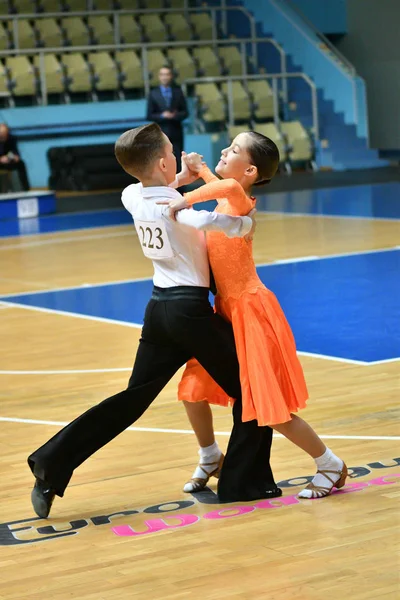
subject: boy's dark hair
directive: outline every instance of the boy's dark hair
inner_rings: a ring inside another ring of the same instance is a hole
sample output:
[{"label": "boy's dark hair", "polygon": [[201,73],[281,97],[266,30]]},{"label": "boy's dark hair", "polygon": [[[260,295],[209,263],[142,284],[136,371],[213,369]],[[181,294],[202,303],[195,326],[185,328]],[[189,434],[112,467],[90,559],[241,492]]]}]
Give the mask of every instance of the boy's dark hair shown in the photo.
[{"label": "boy's dark hair", "polygon": [[253,184],[259,186],[264,185],[269,183],[278,170],[280,159],[279,151],[275,143],[269,138],[255,131],[246,132],[251,138],[251,142],[246,149],[249,155],[253,165],[258,169],[258,180]]},{"label": "boy's dark hair", "polygon": [[115,144],[115,155],[118,161],[125,171],[139,178],[145,174],[152,166],[155,160],[162,157],[164,153],[165,138],[159,125],[155,123],[151,123],[127,131],[120,136]]}]

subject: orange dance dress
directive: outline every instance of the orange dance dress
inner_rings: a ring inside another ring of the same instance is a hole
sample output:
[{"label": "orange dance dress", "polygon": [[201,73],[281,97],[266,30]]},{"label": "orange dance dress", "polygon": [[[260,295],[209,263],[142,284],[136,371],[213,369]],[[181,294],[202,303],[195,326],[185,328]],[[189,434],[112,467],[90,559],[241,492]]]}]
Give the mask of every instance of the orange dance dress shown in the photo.
[{"label": "orange dance dress", "polygon": [[[263,285],[257,274],[252,252],[252,243],[242,238],[227,238],[222,232],[207,232],[208,253],[218,292],[215,301],[215,310],[232,323],[240,368],[243,410],[242,421],[257,420],[260,426],[279,424],[290,420],[290,414],[305,406],[308,394],[303,372],[296,353],[295,341],[290,327],[275,295]],[[191,204],[217,198],[218,205],[215,210],[220,213],[236,216],[244,216],[255,206],[256,200],[247,196],[239,183],[232,179],[219,180],[207,167],[203,167],[199,175],[207,184],[184,196]],[[211,377],[196,360],[192,359],[188,362],[178,389],[178,399],[193,402],[206,400],[213,404],[228,406],[234,402]]]}]

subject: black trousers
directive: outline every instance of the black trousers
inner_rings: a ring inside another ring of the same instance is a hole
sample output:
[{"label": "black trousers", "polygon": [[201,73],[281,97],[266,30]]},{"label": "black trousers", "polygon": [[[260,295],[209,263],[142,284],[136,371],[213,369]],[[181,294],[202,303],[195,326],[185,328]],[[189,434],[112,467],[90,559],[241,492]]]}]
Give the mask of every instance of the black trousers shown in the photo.
[{"label": "black trousers", "polygon": [[90,456],[137,420],[146,410],[179,368],[194,356],[229,395],[237,399],[233,409],[234,424],[218,488],[221,501],[227,502],[245,498],[254,499],[262,497],[262,491],[274,483],[269,463],[272,434],[270,427],[258,427],[256,421],[242,423],[241,417],[242,409],[239,370],[232,328],[221,316],[215,314],[208,300],[208,290],[204,288],[175,287],[164,291],[156,287],[146,310],[142,334],[132,374],[127,389],[107,399],[85,412],[60,431],[28,458],[28,463],[35,476],[47,482],[59,496],[63,495],[74,470]]},{"label": "black trousers", "polygon": [[11,162],[3,164],[0,164],[0,170],[6,170],[10,171],[17,170],[21,186],[25,192],[30,189],[25,163],[21,160],[17,162]]}]

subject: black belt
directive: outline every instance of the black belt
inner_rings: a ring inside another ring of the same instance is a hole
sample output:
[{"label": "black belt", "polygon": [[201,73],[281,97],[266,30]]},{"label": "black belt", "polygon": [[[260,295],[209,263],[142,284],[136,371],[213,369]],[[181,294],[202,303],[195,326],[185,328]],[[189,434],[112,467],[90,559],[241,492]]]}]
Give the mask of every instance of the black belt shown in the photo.
[{"label": "black belt", "polygon": [[179,286],[167,288],[161,288],[154,285],[151,299],[160,301],[183,300],[189,299],[194,300],[208,300],[209,293],[209,289],[205,287],[185,286]]}]

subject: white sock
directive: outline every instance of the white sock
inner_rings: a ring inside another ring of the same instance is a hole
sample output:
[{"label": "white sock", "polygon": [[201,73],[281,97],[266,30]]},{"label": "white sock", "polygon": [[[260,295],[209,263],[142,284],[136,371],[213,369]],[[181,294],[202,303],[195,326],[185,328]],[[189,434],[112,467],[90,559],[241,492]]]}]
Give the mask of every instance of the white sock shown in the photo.
[{"label": "white sock", "polygon": [[[328,448],[327,448],[324,454],[314,460],[318,470],[337,471],[341,471],[343,466],[343,461],[338,457]],[[327,487],[331,487],[332,484],[330,480],[326,478],[323,474],[318,473],[313,477],[312,483],[317,486]],[[301,498],[312,498],[313,496],[312,490],[304,489],[297,495]],[[336,482],[340,479],[340,474],[328,473],[329,477]]]},{"label": "white sock", "polygon": [[[218,466],[219,461],[222,453],[216,441],[213,444],[207,447],[200,447],[198,452],[200,459],[200,463],[203,467],[197,466],[192,476],[193,479],[198,478],[205,478],[204,470],[208,474],[214,471]],[[183,488],[185,492],[190,491],[192,486],[189,481]]]}]

